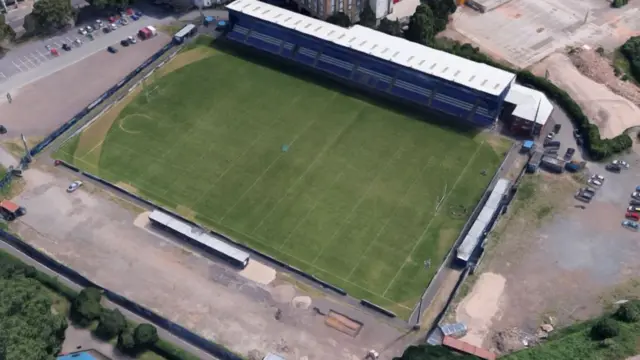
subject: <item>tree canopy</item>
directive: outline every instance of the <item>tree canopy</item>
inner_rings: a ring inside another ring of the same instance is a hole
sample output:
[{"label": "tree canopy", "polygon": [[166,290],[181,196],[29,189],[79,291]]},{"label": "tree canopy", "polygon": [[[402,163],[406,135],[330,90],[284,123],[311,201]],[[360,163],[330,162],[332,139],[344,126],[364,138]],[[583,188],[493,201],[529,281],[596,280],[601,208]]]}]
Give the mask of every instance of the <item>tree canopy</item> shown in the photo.
[{"label": "tree canopy", "polygon": [[117,336],[126,328],[127,324],[126,320],[124,316],[118,309],[112,310],[108,309],[104,309],[101,314],[99,323],[95,331],[95,334],[102,339],[109,340]]},{"label": "tree canopy", "polygon": [[68,25],[69,25],[74,15],[74,10],[71,4],[70,0],[39,0],[34,5],[32,13],[34,19],[39,30],[44,31],[49,31],[63,28]]},{"label": "tree canopy", "polygon": [[432,10],[427,6],[421,3],[417,8],[415,13],[410,18],[408,29],[405,33],[405,36],[407,40],[426,45],[430,43],[434,38],[435,34],[434,29],[434,22]]},{"label": "tree canopy", "polygon": [[0,278],[0,359],[7,360],[53,360],[61,348],[67,323],[63,315],[52,314],[52,302],[45,289],[38,281],[21,275]]},{"label": "tree canopy", "polygon": [[131,0],[89,0],[89,2],[92,6],[100,9],[111,8],[123,8],[133,3],[133,1]]},{"label": "tree canopy", "polygon": [[99,289],[93,288],[84,288],[77,296],[72,303],[70,315],[74,323],[75,323],[81,326],[88,326],[95,320],[99,319],[102,314],[102,308],[100,303],[101,293]]},{"label": "tree canopy", "polygon": [[363,10],[360,15],[360,19],[359,24],[363,26],[375,29],[377,25],[377,22],[376,15],[371,6],[368,0],[362,0],[366,2],[365,3]]},{"label": "tree canopy", "polygon": [[402,28],[400,22],[397,20],[393,21],[386,18],[385,18],[383,19],[382,19],[378,27],[378,31],[394,36],[398,36],[399,37],[403,35]]},{"label": "tree canopy", "polygon": [[434,31],[437,34],[445,29],[449,19],[449,16],[455,12],[457,8],[456,3],[452,0],[421,0],[421,4],[428,6],[431,10],[433,15]]},{"label": "tree canopy", "polygon": [[417,346],[411,346],[406,349],[401,357],[397,358],[393,360],[479,360],[481,359],[475,356],[455,353],[446,348],[440,346],[422,345]]},{"label": "tree canopy", "polygon": [[6,23],[5,15],[4,14],[0,14],[0,42],[1,42],[6,39],[9,39],[14,36],[14,33],[11,27],[7,24]]},{"label": "tree canopy", "polygon": [[328,17],[326,21],[333,24],[343,27],[347,28],[351,26],[352,24],[350,18],[343,12],[338,12]]}]

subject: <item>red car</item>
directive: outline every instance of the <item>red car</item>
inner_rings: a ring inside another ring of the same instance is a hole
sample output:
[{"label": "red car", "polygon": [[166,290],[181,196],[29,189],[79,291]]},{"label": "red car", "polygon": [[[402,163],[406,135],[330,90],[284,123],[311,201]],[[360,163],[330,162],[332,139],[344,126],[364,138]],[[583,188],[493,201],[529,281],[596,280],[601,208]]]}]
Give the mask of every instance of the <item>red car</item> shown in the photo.
[{"label": "red car", "polygon": [[110,23],[115,23],[117,20],[118,19],[114,16],[110,16],[108,19]]},{"label": "red car", "polygon": [[625,215],[626,218],[629,219],[636,221],[640,221],[640,214],[639,214],[635,212],[627,212]]}]

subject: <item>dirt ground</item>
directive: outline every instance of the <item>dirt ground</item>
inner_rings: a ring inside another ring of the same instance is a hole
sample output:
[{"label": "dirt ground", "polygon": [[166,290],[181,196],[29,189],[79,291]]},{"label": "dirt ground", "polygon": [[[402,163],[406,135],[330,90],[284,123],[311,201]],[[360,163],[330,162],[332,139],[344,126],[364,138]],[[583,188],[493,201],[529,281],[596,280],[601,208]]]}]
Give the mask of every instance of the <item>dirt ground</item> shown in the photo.
[{"label": "dirt ground", "polygon": [[[239,272],[212,257],[204,257],[179,241],[144,224],[139,215],[146,211],[87,182],[79,191],[69,194],[64,191],[72,179],[67,172],[38,163],[24,174],[25,190],[14,200],[29,210],[13,228],[28,242],[101,285],[116,291],[209,339],[219,342],[245,356],[255,350],[263,354],[269,351],[279,353],[290,359],[318,359],[353,360],[362,358],[369,349],[377,349],[384,360],[399,355],[412,339],[412,333],[397,328],[359,308],[343,303],[338,299],[282,273],[273,276],[273,270],[265,265]],[[330,309],[362,323],[362,328],[355,338],[326,325],[324,316]]]},{"label": "dirt ground", "polygon": [[467,279],[467,288],[456,301],[455,312],[448,320],[464,321],[470,330],[463,340],[488,348],[501,354],[521,348],[538,340],[540,326],[545,322],[560,327],[596,316],[615,301],[640,295],[640,282],[637,275],[640,270],[640,249],[639,234],[620,227],[630,194],[635,188],[640,170],[640,155],[629,154],[622,157],[632,165],[631,169],[617,175],[605,172],[601,164],[590,164],[590,172],[604,174],[607,179],[592,202],[584,210],[575,206],[584,204],[572,199],[579,186],[584,186],[583,179],[575,175],[542,173],[528,176],[519,187],[518,200],[511,204],[507,213],[490,236],[487,253],[476,274]]},{"label": "dirt ground", "polygon": [[567,55],[555,53],[532,68],[535,74],[541,76],[548,74],[548,78],[555,84],[566,91],[578,103],[585,113],[598,127],[603,138],[612,138],[622,133],[628,128],[640,125],[640,109],[635,104],[619,95],[615,94],[605,85],[598,83],[580,73]]},{"label": "dirt ground", "polygon": [[18,137],[21,133],[28,137],[43,137],[72,117],[82,109],[96,99],[105,91],[138,66],[146,59],[171,40],[167,35],[160,34],[150,40],[142,41],[115,54],[110,54],[106,50],[95,54],[47,77],[30,84],[12,93],[12,103],[0,102],[0,120],[8,129],[7,137]]}]

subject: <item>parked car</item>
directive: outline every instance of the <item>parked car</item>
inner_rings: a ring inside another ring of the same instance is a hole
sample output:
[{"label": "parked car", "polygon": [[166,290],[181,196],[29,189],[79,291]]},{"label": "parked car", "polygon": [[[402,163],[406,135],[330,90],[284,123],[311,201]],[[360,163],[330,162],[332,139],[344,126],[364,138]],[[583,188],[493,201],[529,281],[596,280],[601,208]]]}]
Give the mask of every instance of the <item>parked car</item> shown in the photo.
[{"label": "parked car", "polygon": [[632,198],[635,199],[640,200],[640,192],[633,192],[631,195]]},{"label": "parked car", "polygon": [[573,148],[568,148],[565,153],[564,157],[567,161],[571,159],[573,156],[575,152],[575,149]]},{"label": "parked car", "polygon": [[137,42],[137,41],[135,37],[136,36],[130,36],[129,35],[128,40],[131,44],[136,44]]},{"label": "parked car", "polygon": [[594,189],[587,187],[580,189],[581,192],[592,195],[596,195],[594,194],[596,193]]},{"label": "parked car", "polygon": [[627,209],[628,212],[640,212],[640,207],[636,206],[629,206]]},{"label": "parked car", "polygon": [[116,22],[117,20],[116,16],[114,15],[108,17],[108,21],[112,24]]},{"label": "parked car", "polygon": [[67,191],[69,193],[71,193],[75,191],[83,185],[83,182],[78,180],[77,180],[73,182],[68,186]]},{"label": "parked car", "polygon": [[598,174],[595,174],[590,177],[593,179],[594,179],[598,180],[603,183],[605,180],[606,179],[602,176]]},{"label": "parked car", "polygon": [[561,144],[559,141],[545,141],[545,144],[544,142],[543,147],[547,148],[551,148],[556,147],[554,148],[559,148]]},{"label": "parked car", "polygon": [[560,124],[555,124],[553,130],[554,133],[557,134],[558,134],[560,130],[562,125]]},{"label": "parked car", "polygon": [[573,131],[573,135],[575,139],[576,138],[580,137],[580,133],[578,129],[574,129]]},{"label": "parked car", "polygon": [[111,32],[111,28],[109,27],[105,27],[104,26],[103,31],[105,34]]},{"label": "parked car", "polygon": [[79,34],[84,36],[87,35],[87,30],[83,28],[80,28],[78,31]]},{"label": "parked car", "polygon": [[62,49],[64,49],[66,51],[71,51],[72,49],[70,45],[66,43],[63,43],[62,45]]},{"label": "parked car", "polygon": [[96,26],[95,24],[96,29],[102,28],[104,25],[101,19],[97,19],[96,22]]},{"label": "parked car", "polygon": [[626,212],[625,217],[630,220],[639,221],[640,221],[640,214],[633,212]]},{"label": "parked car", "polygon": [[622,167],[623,168],[629,168],[629,164],[626,162],[622,160],[613,160],[611,164],[616,165],[618,165]]},{"label": "parked car", "polygon": [[640,206],[640,200],[632,199],[629,203],[629,205],[636,206]]},{"label": "parked car", "polygon": [[91,33],[95,30],[94,29],[91,25],[87,25],[89,26],[85,26],[87,27],[85,28],[87,33]]},{"label": "parked car", "polygon": [[552,140],[554,138],[555,134],[554,132],[550,132],[546,137],[547,140]]},{"label": "parked car", "polygon": [[138,16],[134,14],[135,15],[131,15],[130,18],[134,21],[140,20],[139,19],[139,17]]},{"label": "parked car", "polygon": [[128,21],[126,18],[122,18],[120,21],[120,24],[124,26],[128,25],[129,22]]},{"label": "parked car", "polygon": [[128,47],[130,44],[128,40],[129,39],[125,39],[121,40],[120,44],[124,47]]},{"label": "parked car", "polygon": [[622,168],[621,167],[621,166],[614,164],[607,164],[605,167],[605,169],[611,172],[618,173],[620,173]]},{"label": "parked car", "polygon": [[592,200],[593,197],[594,196],[587,193],[581,192],[583,191],[578,191],[575,196],[576,199],[583,202],[588,203]]},{"label": "parked car", "polygon": [[623,221],[622,222],[622,226],[629,229],[636,231],[640,230],[640,226],[637,222],[629,220],[625,220]]},{"label": "parked car", "polygon": [[588,180],[588,184],[593,186],[600,187],[602,186],[602,182],[599,181],[599,180],[591,178],[591,179]]},{"label": "parked car", "polygon": [[107,49],[110,53],[114,54],[118,52],[118,51],[115,47],[111,46],[110,45]]},{"label": "parked car", "polygon": [[115,23],[111,23],[113,24],[110,24],[111,30],[115,30],[117,29],[117,25]]}]

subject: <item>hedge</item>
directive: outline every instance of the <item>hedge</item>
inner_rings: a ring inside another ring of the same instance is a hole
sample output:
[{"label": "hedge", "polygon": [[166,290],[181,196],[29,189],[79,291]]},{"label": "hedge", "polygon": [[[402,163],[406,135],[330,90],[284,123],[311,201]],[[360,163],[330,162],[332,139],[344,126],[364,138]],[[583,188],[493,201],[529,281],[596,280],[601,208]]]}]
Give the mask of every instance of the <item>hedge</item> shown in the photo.
[{"label": "hedge", "polygon": [[199,360],[199,358],[191,354],[184,350],[174,346],[174,345],[161,339],[149,348],[150,350],[159,355],[169,360]]},{"label": "hedge", "polygon": [[519,82],[537,89],[545,94],[549,98],[560,106],[583,136],[584,146],[592,160],[601,160],[607,157],[621,152],[631,147],[633,143],[632,139],[626,134],[622,134],[610,139],[602,139],[599,130],[596,125],[592,124],[579,106],[567,93],[545,78],[536,76],[527,70],[520,71],[496,62],[469,44],[462,44],[456,43],[450,46],[436,43],[434,47],[439,49],[470,60],[482,63],[511,72],[516,74]]}]

